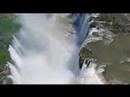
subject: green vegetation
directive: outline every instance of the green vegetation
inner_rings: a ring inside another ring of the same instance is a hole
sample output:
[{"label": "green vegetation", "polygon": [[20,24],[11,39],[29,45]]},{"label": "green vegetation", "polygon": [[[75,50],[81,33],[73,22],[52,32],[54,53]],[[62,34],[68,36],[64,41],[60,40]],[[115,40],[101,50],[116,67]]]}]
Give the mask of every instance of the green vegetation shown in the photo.
[{"label": "green vegetation", "polygon": [[16,19],[16,15],[12,14],[0,14],[0,83],[5,83],[7,82],[3,79],[7,79],[6,77],[9,73],[9,71],[5,65],[9,60],[10,62],[10,56],[8,50],[9,44],[10,44],[12,40],[12,36],[17,32],[20,26],[20,25],[17,24],[15,20]]}]

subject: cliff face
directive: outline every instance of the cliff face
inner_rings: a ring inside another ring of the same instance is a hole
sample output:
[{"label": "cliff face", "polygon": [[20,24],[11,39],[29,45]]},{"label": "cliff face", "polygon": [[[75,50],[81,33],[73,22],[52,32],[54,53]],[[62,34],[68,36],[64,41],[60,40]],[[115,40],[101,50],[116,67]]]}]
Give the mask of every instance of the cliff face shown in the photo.
[{"label": "cliff face", "polygon": [[[130,83],[130,78],[129,74],[130,64],[129,60],[130,56],[130,48],[129,44],[130,38],[130,14],[99,14],[99,16],[97,17],[92,17],[93,22],[92,23],[90,26],[91,30],[91,37],[87,36],[90,38],[91,42],[87,44],[83,49],[82,47],[80,54],[82,57],[83,58],[87,57],[96,59],[96,64],[97,62],[98,66],[102,65],[106,65],[106,70],[104,73],[104,75],[108,83],[117,83],[121,82],[126,83]],[[87,54],[90,52],[88,52],[90,49],[91,53],[92,54]],[[94,28],[96,29],[91,29]],[[92,33],[93,31],[93,35]]]},{"label": "cliff face", "polygon": [[97,28],[101,27],[99,28],[104,28],[114,33],[125,33],[130,32],[130,14],[99,14],[99,16],[95,18],[93,17],[92,17],[94,21],[91,26],[93,27],[94,26],[99,27]]},{"label": "cliff face", "polygon": [[[96,17],[96,14],[90,14],[91,21],[89,22],[92,22],[88,25],[90,26],[86,25],[85,26],[87,29],[89,26],[89,31],[87,30],[86,29],[87,33],[91,32],[89,33],[93,33],[90,37],[91,37],[90,40],[94,41],[99,40],[105,39],[104,40],[105,43],[109,43],[112,42],[113,39],[111,38],[119,34],[126,34],[130,33],[130,14],[98,14]],[[80,55],[84,58],[85,57],[87,57],[91,55],[92,54],[86,54],[90,52],[89,49],[86,48],[86,46],[82,48],[81,51]],[[78,18],[83,16],[80,15],[77,16]],[[78,22],[77,20],[76,22]],[[89,39],[89,35],[88,37]],[[80,22],[80,19],[79,20]],[[84,30],[85,32],[85,29]],[[93,37],[95,38],[92,38]]]}]

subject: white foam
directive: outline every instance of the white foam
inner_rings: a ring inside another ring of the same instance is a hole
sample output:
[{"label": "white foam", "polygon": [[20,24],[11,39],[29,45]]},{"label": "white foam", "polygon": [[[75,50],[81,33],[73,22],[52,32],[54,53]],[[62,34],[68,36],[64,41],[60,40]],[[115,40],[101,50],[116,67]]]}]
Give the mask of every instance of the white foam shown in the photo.
[{"label": "white foam", "polygon": [[[19,21],[22,25],[22,27],[18,33],[18,34],[14,39],[12,43],[12,47],[10,44],[9,50],[11,57],[15,64],[8,63],[11,70],[11,76],[10,76],[12,79],[14,84],[63,84],[74,83],[76,79],[76,74],[74,73],[79,71],[78,64],[79,55],[78,57],[80,47],[77,47],[76,42],[76,36],[73,34],[67,35],[70,31],[74,31],[71,24],[70,24],[68,19],[64,15],[53,14],[49,17],[45,14],[17,14],[19,18],[18,19]],[[84,73],[81,73],[82,77],[83,75],[86,80],[85,83],[93,83],[93,84],[102,83],[98,77],[95,71],[95,67],[91,67],[87,69],[86,69]],[[83,83],[85,82],[80,81],[82,82],[77,82],[79,83]]]}]

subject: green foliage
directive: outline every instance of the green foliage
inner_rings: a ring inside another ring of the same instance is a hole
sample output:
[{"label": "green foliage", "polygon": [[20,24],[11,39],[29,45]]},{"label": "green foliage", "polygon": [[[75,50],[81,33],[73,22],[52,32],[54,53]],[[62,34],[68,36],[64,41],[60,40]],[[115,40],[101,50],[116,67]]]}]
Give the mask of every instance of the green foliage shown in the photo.
[{"label": "green foliage", "polygon": [[19,25],[14,22],[16,21],[14,21],[16,17],[14,14],[0,14],[0,32],[3,33],[13,33],[17,31]]},{"label": "green foliage", "polygon": [[9,61],[10,58],[9,53],[9,51],[8,53],[6,49],[0,49],[0,61],[1,59],[0,64],[4,64],[5,62]]},{"label": "green foliage", "polygon": [[10,44],[12,40],[12,36],[17,32],[20,26],[15,20],[17,16],[13,14],[0,14],[0,83],[5,83],[6,75],[8,75],[9,72],[6,68],[5,64],[9,61],[10,61],[10,56],[8,50],[9,44]]}]

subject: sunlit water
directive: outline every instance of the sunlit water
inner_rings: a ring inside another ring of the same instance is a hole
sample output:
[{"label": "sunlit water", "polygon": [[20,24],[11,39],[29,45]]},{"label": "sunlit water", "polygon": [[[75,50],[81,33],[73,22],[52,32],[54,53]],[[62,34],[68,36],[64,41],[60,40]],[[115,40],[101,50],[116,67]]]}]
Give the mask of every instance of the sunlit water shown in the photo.
[{"label": "sunlit water", "polygon": [[10,68],[11,74],[10,76],[14,84],[71,84],[76,83],[99,84],[103,84],[103,83],[99,77],[95,69],[95,65],[91,65],[89,68],[80,70],[78,65],[79,61],[79,55],[80,47],[81,46],[77,45],[78,38],[72,25],[69,18],[67,18],[67,15],[49,14],[50,15],[42,14],[21,14],[19,15],[18,16],[18,22],[23,26],[20,30],[16,36],[15,34],[12,44],[9,48],[9,51],[13,62],[8,64]]}]

